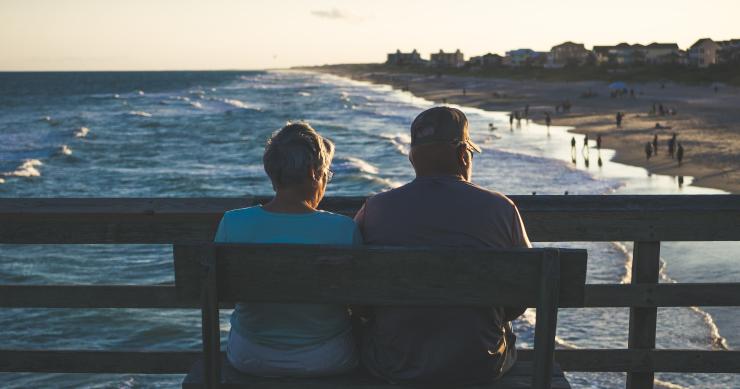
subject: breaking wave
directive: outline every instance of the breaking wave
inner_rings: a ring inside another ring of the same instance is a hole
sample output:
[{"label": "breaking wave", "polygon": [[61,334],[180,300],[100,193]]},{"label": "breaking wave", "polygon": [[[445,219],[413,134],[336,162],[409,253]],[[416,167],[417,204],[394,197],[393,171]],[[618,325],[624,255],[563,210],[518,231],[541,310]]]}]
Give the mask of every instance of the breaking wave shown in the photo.
[{"label": "breaking wave", "polygon": [[2,174],[7,177],[23,177],[27,178],[36,177],[40,177],[41,175],[40,171],[36,168],[44,164],[42,162],[36,159],[28,159],[23,161],[21,165],[17,167],[15,171]]},{"label": "breaking wave", "polygon": [[59,150],[59,154],[64,155],[68,155],[66,156],[72,155],[72,149],[66,145],[62,145]]},{"label": "breaking wave", "polygon": [[74,136],[78,138],[82,138],[86,137],[89,132],[89,128],[85,127],[80,127],[76,132],[75,130]]},{"label": "breaking wave", "polygon": [[128,114],[134,116],[147,117],[151,117],[154,116],[150,113],[142,111],[129,111]]}]

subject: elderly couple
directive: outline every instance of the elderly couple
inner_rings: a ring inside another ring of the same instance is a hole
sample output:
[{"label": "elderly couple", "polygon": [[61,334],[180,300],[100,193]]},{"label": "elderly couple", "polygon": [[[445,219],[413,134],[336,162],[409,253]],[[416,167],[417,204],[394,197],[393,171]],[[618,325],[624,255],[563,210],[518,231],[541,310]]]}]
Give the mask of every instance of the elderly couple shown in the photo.
[{"label": "elderly couple", "polygon": [[[334,144],[304,123],[289,124],[274,134],[267,144],[263,159],[264,167],[276,193],[273,199],[264,205],[226,212],[217,231],[216,241],[227,243],[293,243],[298,244],[416,246],[457,246],[498,248],[531,247],[516,205],[504,195],[481,188],[470,182],[474,155],[481,150],[469,138],[467,117],[459,110],[447,107],[435,107],[421,113],[412,123],[410,159],[417,177],[407,185],[370,197],[353,219],[316,209],[333,174],[329,169],[334,151]],[[515,339],[509,322],[525,312],[523,307],[461,308],[373,307],[364,312],[355,311],[351,319],[347,307],[316,304],[281,304],[241,303],[233,312],[227,352],[229,362],[240,371],[258,376],[321,376],[347,373],[360,365],[376,376],[393,383],[422,384],[461,384],[490,381],[502,376],[516,360]]]}]

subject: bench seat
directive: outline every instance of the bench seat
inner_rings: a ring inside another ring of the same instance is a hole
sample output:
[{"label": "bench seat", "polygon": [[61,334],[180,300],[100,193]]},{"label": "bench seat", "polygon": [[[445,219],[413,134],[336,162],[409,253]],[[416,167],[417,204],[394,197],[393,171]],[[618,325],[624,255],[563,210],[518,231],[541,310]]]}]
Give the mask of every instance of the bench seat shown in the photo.
[{"label": "bench seat", "polygon": [[[378,389],[382,388],[387,389],[398,388],[403,386],[390,384],[371,376],[360,369],[353,373],[339,376],[316,378],[267,378],[248,375],[240,372],[234,368],[223,357],[221,366],[222,372],[221,388],[348,388]],[[505,376],[498,380],[488,384],[465,386],[465,388],[496,389],[531,389],[532,381],[533,363],[529,361],[519,361],[514,366]],[[204,387],[203,376],[204,378],[203,360],[199,359],[194,365],[182,384],[182,389],[199,389]],[[553,369],[552,382],[552,389],[570,389],[571,387],[559,366],[555,364]]]}]

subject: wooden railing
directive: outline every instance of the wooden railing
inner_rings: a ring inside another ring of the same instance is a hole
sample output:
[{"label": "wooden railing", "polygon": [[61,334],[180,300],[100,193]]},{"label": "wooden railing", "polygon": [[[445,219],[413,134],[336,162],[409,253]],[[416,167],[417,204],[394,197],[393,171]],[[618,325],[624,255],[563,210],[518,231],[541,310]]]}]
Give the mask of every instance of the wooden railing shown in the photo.
[{"label": "wooden railing", "polygon": [[[556,350],[556,359],[565,371],[606,372],[628,372],[627,388],[652,388],[654,372],[717,373],[740,373],[740,351],[670,350],[655,350],[656,318],[657,307],[716,306],[740,306],[740,283],[712,283],[658,284],[660,241],[740,241],[740,195],[713,195],[709,196],[511,196],[519,207],[531,239],[540,242],[597,241],[635,241],[631,284],[587,284],[585,307],[630,307],[628,348]],[[253,205],[266,200],[260,197],[242,198],[154,199],[0,199],[0,243],[29,244],[168,244],[211,241],[220,217],[225,210]],[[185,373],[199,354],[195,351],[178,351],[0,350],[0,371],[114,373]],[[124,285],[0,285],[0,307],[55,308],[196,308],[197,301],[178,301],[173,285],[132,286]],[[320,208],[352,216],[365,200],[358,197],[326,198]],[[523,359],[531,358],[531,353],[524,349],[520,354]],[[740,253],[728,253],[739,258]]]}]

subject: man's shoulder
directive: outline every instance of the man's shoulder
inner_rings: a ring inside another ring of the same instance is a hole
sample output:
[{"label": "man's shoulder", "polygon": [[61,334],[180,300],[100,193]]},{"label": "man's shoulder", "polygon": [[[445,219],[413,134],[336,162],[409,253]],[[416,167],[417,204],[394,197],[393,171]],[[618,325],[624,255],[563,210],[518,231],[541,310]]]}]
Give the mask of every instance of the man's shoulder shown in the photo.
[{"label": "man's shoulder", "polygon": [[493,205],[496,205],[510,207],[515,207],[514,202],[508,197],[502,193],[497,191],[487,189],[470,182],[463,182],[465,192],[470,194],[470,196],[479,199],[479,201],[489,202]]}]

